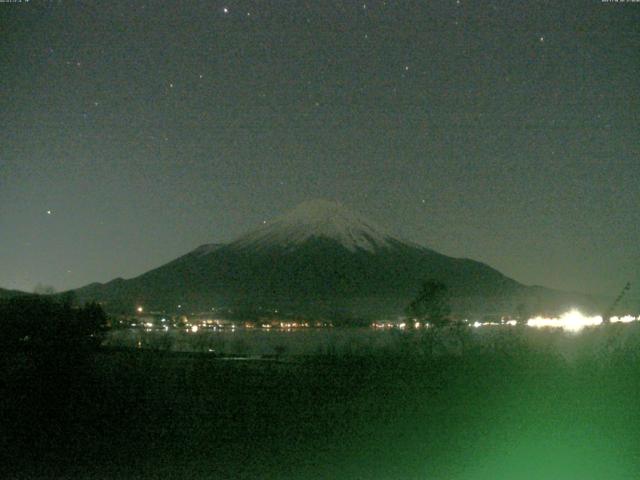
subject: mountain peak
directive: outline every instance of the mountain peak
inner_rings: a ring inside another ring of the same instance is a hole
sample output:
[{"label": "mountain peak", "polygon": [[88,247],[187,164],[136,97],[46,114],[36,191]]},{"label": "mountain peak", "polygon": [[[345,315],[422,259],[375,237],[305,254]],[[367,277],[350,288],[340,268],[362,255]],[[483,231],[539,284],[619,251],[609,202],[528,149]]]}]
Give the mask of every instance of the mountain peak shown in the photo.
[{"label": "mountain peak", "polygon": [[330,239],[338,242],[344,247],[351,251],[361,250],[372,251],[389,246],[389,241],[392,237],[374,223],[334,201],[318,199],[303,202],[287,213],[267,223],[262,227],[241,237],[232,244],[237,247],[258,246],[282,246],[291,247],[314,238],[321,238]]}]

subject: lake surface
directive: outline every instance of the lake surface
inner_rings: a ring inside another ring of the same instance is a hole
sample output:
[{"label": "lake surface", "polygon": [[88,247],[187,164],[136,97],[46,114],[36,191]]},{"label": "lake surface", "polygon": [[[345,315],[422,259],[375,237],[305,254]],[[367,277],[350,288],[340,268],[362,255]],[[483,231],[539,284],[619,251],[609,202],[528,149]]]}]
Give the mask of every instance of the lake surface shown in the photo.
[{"label": "lake surface", "polygon": [[396,347],[403,339],[403,332],[396,330],[386,330],[380,331],[369,328],[307,328],[289,331],[258,329],[245,329],[191,332],[175,329],[167,331],[147,331],[140,329],[110,330],[104,344],[109,347],[155,349],[190,352],[208,352],[224,355],[267,355],[364,354]]},{"label": "lake surface", "polygon": [[[363,327],[305,328],[288,330],[270,329],[201,330],[195,333],[181,329],[159,330],[131,329],[113,330],[108,333],[103,346],[115,348],[173,351],[178,352],[199,352],[228,356],[259,356],[342,355],[363,355],[393,353],[405,353],[424,354],[428,348],[431,353],[461,354],[462,350],[471,347],[492,352],[498,350],[521,348],[524,342],[530,348],[553,351],[571,362],[579,357],[595,357],[617,349],[629,349],[636,352],[640,343],[640,325],[636,322],[632,324],[588,328],[578,333],[549,328],[528,328],[522,329],[506,326],[471,328],[433,332],[431,340],[424,338],[430,334],[425,329],[409,332],[398,329],[378,329]],[[430,340],[433,347],[427,347]]]}]

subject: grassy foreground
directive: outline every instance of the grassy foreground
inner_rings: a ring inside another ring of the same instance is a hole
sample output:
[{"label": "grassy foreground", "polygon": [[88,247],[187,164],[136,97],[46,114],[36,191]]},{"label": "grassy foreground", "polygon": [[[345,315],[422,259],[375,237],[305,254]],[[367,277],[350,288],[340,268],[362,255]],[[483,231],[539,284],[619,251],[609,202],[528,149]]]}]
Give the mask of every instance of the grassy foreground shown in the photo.
[{"label": "grassy foreground", "polygon": [[60,352],[37,355],[16,352],[2,356],[0,415],[1,478],[156,479],[188,478],[359,479],[633,479],[640,470],[640,353],[635,340],[607,344],[595,354],[588,353],[598,336],[618,334],[602,331],[561,340],[578,352],[568,356],[549,346],[557,338],[550,334],[524,339],[515,334],[501,335],[489,342],[468,346],[462,355],[421,355],[387,352],[377,355],[338,355],[268,361],[225,361],[205,355],[145,351]]}]

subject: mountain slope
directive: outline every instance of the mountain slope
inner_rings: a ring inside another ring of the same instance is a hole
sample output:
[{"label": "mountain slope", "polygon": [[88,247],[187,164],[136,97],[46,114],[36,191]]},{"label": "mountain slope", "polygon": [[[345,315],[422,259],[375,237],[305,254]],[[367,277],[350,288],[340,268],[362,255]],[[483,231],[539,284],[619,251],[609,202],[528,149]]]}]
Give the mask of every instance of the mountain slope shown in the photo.
[{"label": "mountain slope", "polygon": [[399,240],[366,219],[346,209],[336,202],[313,201],[302,204],[290,212],[226,245],[215,244],[202,246],[169,263],[130,280],[117,279],[106,284],[93,284],[76,291],[79,299],[105,301],[108,308],[130,310],[139,304],[155,309],[200,311],[216,308],[230,308],[247,310],[280,309],[293,314],[363,316],[399,314],[425,279],[436,278],[449,286],[456,308],[462,312],[486,310],[487,304],[495,308],[513,308],[513,304],[526,296],[526,287],[484,264],[471,260],[448,257],[424,247]]},{"label": "mountain slope", "polygon": [[17,290],[12,290],[4,289],[0,288],[0,299],[8,298],[12,298],[20,296],[24,296],[31,295],[29,293]]}]

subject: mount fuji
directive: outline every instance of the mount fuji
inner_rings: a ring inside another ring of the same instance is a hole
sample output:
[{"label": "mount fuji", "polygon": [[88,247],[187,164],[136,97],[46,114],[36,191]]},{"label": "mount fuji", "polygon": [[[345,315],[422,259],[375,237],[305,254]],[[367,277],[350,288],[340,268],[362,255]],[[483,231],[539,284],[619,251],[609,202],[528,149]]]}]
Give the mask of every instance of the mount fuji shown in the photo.
[{"label": "mount fuji", "polygon": [[119,279],[103,284],[95,283],[74,291],[79,299],[102,302],[110,311],[132,311],[136,305],[144,305],[150,310],[197,312],[215,309],[240,312],[250,315],[276,310],[282,314],[324,317],[369,318],[400,314],[425,279],[439,279],[448,286],[455,311],[461,313],[514,311],[517,304],[534,297],[546,304],[550,297],[561,304],[565,297],[543,287],[526,287],[485,264],[473,260],[449,257],[422,246],[398,239],[367,219],[333,201],[315,200],[303,204],[227,244],[209,244],[201,246],[169,263],[129,280]]}]

